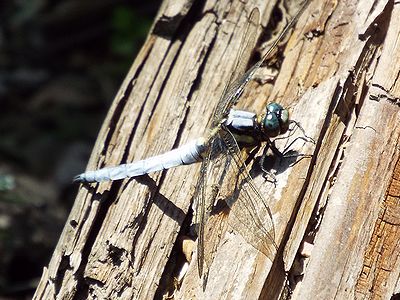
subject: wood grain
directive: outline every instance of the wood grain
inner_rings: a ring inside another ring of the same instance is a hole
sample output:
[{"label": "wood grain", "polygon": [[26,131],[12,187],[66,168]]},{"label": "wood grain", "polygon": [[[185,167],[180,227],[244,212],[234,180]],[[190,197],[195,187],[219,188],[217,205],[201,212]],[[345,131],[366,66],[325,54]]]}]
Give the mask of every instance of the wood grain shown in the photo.
[{"label": "wood grain", "polygon": [[[398,175],[394,172],[400,150],[400,84],[398,79],[400,67],[400,8],[393,0],[313,0],[279,50],[274,60],[282,63],[270,68],[264,68],[244,93],[238,107],[261,113],[268,102],[276,101],[290,108],[292,119],[298,121],[316,144],[298,141],[291,147],[299,153],[314,154],[290,167],[291,160],[271,160],[277,180],[276,186],[265,180],[257,170],[256,164],[250,167],[256,184],[271,206],[279,249],[277,256],[271,261],[251,246],[230,227],[222,226],[218,218],[207,226],[216,226],[221,239],[211,267],[206,288],[198,277],[195,253],[192,257],[188,271],[178,283],[174,279],[184,264],[179,246],[183,237],[190,234],[191,211],[190,206],[199,169],[198,165],[187,166],[119,182],[81,186],[74,205],[49,265],[45,268],[34,299],[130,298],[147,299],[170,296],[179,299],[275,299],[279,298],[318,299],[388,298],[398,290],[399,265],[398,258]],[[252,8],[256,6],[261,10],[262,25],[279,30],[300,5],[298,1],[276,7],[284,19],[271,18],[276,1],[210,1],[165,1],[161,7],[148,38],[121,86],[101,129],[88,166],[90,170],[160,154],[204,134],[215,106],[231,73],[245,23]],[[260,44],[268,44],[278,32],[267,33],[260,28]],[[300,132],[276,143],[283,150]]]}]

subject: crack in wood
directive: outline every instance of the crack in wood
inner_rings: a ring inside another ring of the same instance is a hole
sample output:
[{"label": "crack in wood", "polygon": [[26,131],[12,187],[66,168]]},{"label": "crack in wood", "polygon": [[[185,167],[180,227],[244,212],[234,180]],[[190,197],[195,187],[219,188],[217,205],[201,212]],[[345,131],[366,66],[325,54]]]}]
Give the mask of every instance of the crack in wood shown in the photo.
[{"label": "crack in wood", "polygon": [[393,95],[382,86],[376,83],[373,83],[371,87],[369,99],[373,101],[377,101],[378,102],[382,100],[385,100],[392,104],[400,107],[400,98]]},{"label": "crack in wood", "polygon": [[400,158],[399,158],[394,169],[391,181],[381,208],[369,245],[365,252],[364,265],[361,273],[358,278],[356,286],[356,292],[364,297],[371,298],[380,297],[384,295],[384,291],[391,277],[391,272],[397,268],[400,262],[400,200]]}]

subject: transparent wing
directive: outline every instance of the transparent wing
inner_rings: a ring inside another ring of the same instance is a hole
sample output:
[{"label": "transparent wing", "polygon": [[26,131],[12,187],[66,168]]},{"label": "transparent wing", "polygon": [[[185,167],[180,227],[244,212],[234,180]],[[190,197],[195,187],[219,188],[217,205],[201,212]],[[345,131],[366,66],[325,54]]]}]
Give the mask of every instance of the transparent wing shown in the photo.
[{"label": "transparent wing", "polygon": [[204,276],[203,285],[205,287],[208,277],[209,269],[213,261],[222,237],[225,233],[228,226],[227,217],[229,213],[229,207],[227,206],[225,201],[218,201],[216,205],[213,208],[212,213],[208,219],[205,227],[204,236],[205,237],[204,244],[204,268],[203,272]]},{"label": "transparent wing", "polygon": [[[204,155],[196,188],[195,199],[195,221],[198,227],[197,259],[199,275],[203,274],[205,257],[204,244],[204,235],[205,225],[211,209],[218,194],[225,173],[224,168],[229,167],[229,161],[227,149],[221,143],[217,136],[208,142],[210,146]],[[235,93],[240,93],[240,85],[244,86],[237,78],[244,72],[252,51],[255,45],[256,32],[260,15],[259,11],[256,7],[251,14],[241,42],[235,62],[234,70],[214,112],[213,117],[212,127],[219,126],[219,122],[228,110],[229,99],[234,98],[239,98],[241,94],[235,95]],[[214,254],[217,241],[213,244],[212,240],[208,245],[208,250],[206,261],[208,270]]]},{"label": "transparent wing", "polygon": [[255,47],[257,27],[258,26],[260,13],[258,8],[254,8],[251,13],[247,26],[242,39],[240,48],[237,55],[235,68],[227,86],[224,91],[216,108],[213,117],[213,126],[216,126],[227,114],[230,108],[235,104],[236,104],[248,82],[251,80],[257,70],[262,64],[271,54],[289,30],[295,23],[310,1],[311,0],[307,0],[296,14],[285,27],[278,37],[259,61],[255,64],[245,73],[244,72],[250,58],[252,51]]},{"label": "transparent wing", "polygon": [[204,264],[204,230],[206,219],[206,209],[205,195],[207,172],[209,161],[210,151],[208,150],[205,154],[201,166],[200,170],[200,174],[197,182],[195,195],[194,202],[194,214],[195,224],[198,226],[197,231],[198,238],[197,239],[197,258],[199,277],[201,277],[203,272]]},{"label": "transparent wing", "polygon": [[[275,234],[271,211],[265,200],[260,194],[255,186],[243,160],[242,155],[233,135],[226,128],[221,130],[211,142],[207,155],[203,160],[197,186],[197,190],[195,202],[195,219],[198,226],[198,261],[199,275],[207,274],[213,260],[222,235],[226,228],[226,216],[229,212],[233,216],[229,218],[231,226],[250,244],[268,257],[272,259],[276,253]],[[209,216],[212,208],[213,215]],[[214,209],[217,203],[217,210]]]},{"label": "transparent wing", "polygon": [[203,272],[205,257],[209,253],[205,253],[204,246],[204,239],[205,225],[207,221],[215,200],[220,192],[220,188],[226,173],[229,168],[231,158],[227,155],[228,153],[218,136],[210,141],[209,146],[203,158],[199,178],[197,182],[194,204],[195,218],[195,222],[198,227],[197,231],[198,235],[197,254],[198,269],[200,278]]},{"label": "transparent wing", "polygon": [[[234,137],[227,129],[222,129],[212,141],[208,152],[202,163],[199,179],[197,185],[195,217],[198,228],[197,260],[200,278],[204,272],[206,278],[222,236],[226,230],[228,213],[230,214],[229,223],[248,243],[271,259],[275,256],[277,248],[275,241],[275,231],[271,212],[265,200],[257,190],[243,160],[242,155]],[[209,215],[213,207],[213,215]]]},{"label": "transparent wing", "polygon": [[[209,267],[213,259],[215,250],[220,237],[215,233],[211,237],[207,247],[210,251],[205,259],[204,241],[205,231],[205,224],[208,219],[211,209],[219,194],[229,195],[228,190],[231,195],[226,201],[230,208],[235,220],[233,226],[244,238],[249,243],[268,257],[272,258],[276,251],[275,234],[271,211],[266,203],[254,185],[241,156],[240,150],[233,136],[228,130],[224,128],[209,141],[209,147],[203,157],[199,178],[196,186],[195,203],[195,221],[198,225],[198,255],[197,255],[199,275],[202,276],[205,260]],[[291,28],[310,0],[307,0],[297,14],[287,25],[278,38],[271,46],[264,56],[243,75],[245,69],[255,44],[256,33],[260,14],[257,8],[253,9],[240,46],[236,60],[234,71],[214,112],[212,127],[220,126],[222,120],[227,114],[229,110],[239,99],[245,87],[261,64],[271,53],[287,32]],[[227,174],[235,180],[235,185],[229,185],[233,180],[224,180]],[[217,220],[219,228],[224,229],[222,218]]]},{"label": "transparent wing", "polygon": [[213,120],[216,126],[222,118],[223,118],[232,105],[240,96],[247,82],[250,78],[247,76],[242,76],[246,69],[249,60],[256,44],[257,28],[259,24],[260,13],[258,8],[254,8],[249,16],[245,31],[244,31],[238,52],[235,61],[235,67],[226,86],[214,113]]},{"label": "transparent wing", "polygon": [[265,200],[254,185],[253,180],[248,171],[239,148],[232,134],[229,130],[225,129],[220,131],[220,136],[224,143],[231,159],[230,170],[229,174],[236,174],[235,178],[226,179],[226,190],[229,191],[229,196],[226,200],[227,204],[231,209],[230,213],[234,216],[229,219],[232,226],[248,243],[271,259],[273,258],[277,250],[277,246],[275,242],[275,231],[271,211]]}]

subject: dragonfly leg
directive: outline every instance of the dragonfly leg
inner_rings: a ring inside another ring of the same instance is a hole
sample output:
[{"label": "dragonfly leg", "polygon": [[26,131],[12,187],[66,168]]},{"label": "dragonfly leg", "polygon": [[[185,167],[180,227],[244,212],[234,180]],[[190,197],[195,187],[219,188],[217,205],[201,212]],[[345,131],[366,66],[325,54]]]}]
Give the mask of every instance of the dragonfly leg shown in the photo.
[{"label": "dragonfly leg", "polygon": [[[271,172],[269,168],[266,167],[267,163],[266,162],[267,150],[264,150],[258,163],[259,166],[262,172],[263,177],[266,181],[271,182],[275,185],[276,185],[277,179],[276,181],[276,176]],[[245,162],[246,165],[250,165],[248,164],[255,159],[255,155],[257,154],[261,147],[261,143],[248,152],[248,156]],[[280,152],[276,148],[276,151]]]},{"label": "dragonfly leg", "polygon": [[291,128],[289,124],[289,128],[288,130],[289,134],[285,136],[275,138],[274,141],[285,139],[286,139],[292,136],[296,131],[296,129],[299,129],[302,133],[305,141],[306,140],[308,142],[312,142],[314,145],[315,143],[314,139],[310,137],[306,134],[304,129],[300,124],[299,122],[292,120],[290,120],[290,124],[294,124],[293,128],[292,126]]},{"label": "dragonfly leg", "polygon": [[[315,144],[315,142],[313,138],[308,136],[305,132],[304,128],[301,126],[299,122],[292,120],[291,119],[290,124],[294,124],[293,128],[289,128],[289,135],[282,137],[277,138],[272,142],[270,143],[272,144],[271,148],[274,153],[278,155],[278,157],[284,158],[303,157],[310,157],[313,155],[298,153],[297,152],[293,153],[294,151],[290,149],[297,140],[301,140]],[[278,140],[282,139],[286,139],[291,136],[295,133],[296,129],[298,129],[302,132],[302,136],[297,137],[292,141],[290,143],[281,153],[275,146],[275,142]],[[275,152],[274,150],[275,147]]]},{"label": "dragonfly leg", "polygon": [[[289,138],[290,137],[295,133],[297,128],[298,128],[297,124],[299,124],[300,123],[291,120],[289,124],[288,133],[287,135],[275,138],[274,141],[276,140],[280,140]],[[291,127],[289,126],[292,124],[296,124],[295,126]],[[300,124],[299,127],[300,128],[301,128]],[[304,134],[304,131],[303,132]]]},{"label": "dragonfly leg", "polygon": [[245,162],[246,165],[249,165],[251,161],[253,161],[255,157],[255,156],[258,152],[260,149],[261,145],[258,145],[252,149],[248,152],[248,156]]},{"label": "dragonfly leg", "polygon": [[312,156],[312,155],[300,153],[290,154],[291,153],[295,152],[295,151],[291,149],[292,145],[297,141],[299,140],[303,140],[306,142],[312,142],[314,145],[315,143],[313,140],[311,141],[306,137],[300,136],[298,137],[297,137],[292,141],[290,143],[282,152],[282,158],[286,158],[304,156],[308,157]]},{"label": "dragonfly leg", "polygon": [[[311,158],[313,154],[308,154],[300,153],[296,151],[291,149],[292,145],[298,140],[302,140],[306,142],[312,142],[314,145],[315,143],[313,139],[306,136],[300,136],[298,137],[297,137],[292,141],[289,144],[282,152],[280,157],[281,161],[285,159],[295,158],[294,162],[290,163],[288,167],[292,167],[295,165],[300,161],[305,158]],[[296,159],[299,158],[301,159]]]},{"label": "dragonfly leg", "polygon": [[265,156],[263,156],[261,157],[260,166],[263,173],[262,175],[265,180],[274,184],[275,188],[277,183],[276,175],[266,168],[264,167],[265,163],[264,164],[265,158]]},{"label": "dragonfly leg", "polygon": [[[275,156],[276,156],[281,159],[284,158],[284,152],[282,152],[275,146],[275,142],[276,138],[274,141],[272,141],[268,139],[267,142],[268,145],[271,150]],[[266,156],[266,152],[262,155],[265,156]],[[267,151],[267,148],[264,150]],[[280,137],[279,139],[281,139]]]},{"label": "dragonfly leg", "polygon": [[[300,153],[296,151],[291,149],[293,145],[296,141],[301,140],[315,144],[315,140],[306,135],[305,131],[298,122],[292,120],[290,124],[294,124],[294,126],[288,130],[291,132],[287,136],[276,138],[273,141],[269,140],[267,141],[270,148],[274,155],[279,158],[281,163],[285,159],[297,158],[300,157],[300,160],[296,160],[288,166],[292,167],[302,159],[305,158],[309,158],[313,156],[309,154]],[[286,139],[294,134],[295,130],[300,129],[303,135],[295,138],[281,151],[275,146],[275,142],[279,140]],[[264,152],[264,157],[266,154]]]},{"label": "dragonfly leg", "polygon": [[315,140],[311,137],[307,135],[304,129],[300,124],[300,123],[294,120],[292,120],[291,119],[290,124],[294,124],[294,128],[293,126],[292,130],[295,131],[295,128],[300,128],[298,129],[302,132],[303,136],[307,142],[311,142],[311,143],[315,144]]},{"label": "dragonfly leg", "polygon": [[261,158],[259,164],[263,174],[262,175],[265,180],[274,184],[275,188],[277,181],[276,176],[272,171],[271,173],[272,166],[268,167],[266,166],[270,165],[267,153],[270,148],[274,154],[279,157],[283,156],[282,155],[282,154],[269,139],[268,141],[268,146],[265,147],[261,156]]}]

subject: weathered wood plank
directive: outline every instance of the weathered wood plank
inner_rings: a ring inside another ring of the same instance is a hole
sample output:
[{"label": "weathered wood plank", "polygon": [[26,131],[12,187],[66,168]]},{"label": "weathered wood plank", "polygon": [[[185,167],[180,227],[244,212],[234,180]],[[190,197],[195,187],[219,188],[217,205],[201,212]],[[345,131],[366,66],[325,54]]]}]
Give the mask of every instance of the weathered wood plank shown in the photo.
[{"label": "weathered wood plank", "polygon": [[[393,1],[381,1],[377,4],[371,2],[364,14],[359,12],[365,9],[366,1],[357,7],[358,16],[355,24],[365,24],[360,17],[365,16],[367,21],[374,15],[372,26],[375,30],[369,32],[357,62],[354,66],[352,79],[348,87],[355,86],[348,89],[352,94],[343,95],[341,101],[348,99],[346,105],[336,112],[346,126],[341,143],[335,149],[344,148],[335,159],[339,161],[331,171],[330,176],[325,179],[328,192],[324,195],[325,199],[318,199],[324,203],[321,207],[322,219],[315,237],[315,246],[310,257],[302,283],[296,295],[298,299],[305,299],[311,296],[323,299],[351,299],[356,297],[356,285],[363,267],[364,255],[368,255],[367,244],[374,241],[373,228],[380,223],[378,215],[395,163],[399,156],[399,107],[386,101],[373,102],[373,86],[382,82],[383,86],[389,84],[388,91],[398,98],[400,92],[394,88],[397,83],[397,72],[390,73],[389,69],[400,70],[400,58],[392,55],[398,51],[397,41],[399,37],[398,16],[398,6],[393,6]],[[395,279],[391,287],[385,286],[383,299],[388,299],[394,292]],[[398,277],[398,270],[393,270],[394,279]],[[373,284],[377,289],[381,289],[378,281]],[[378,293],[367,297],[380,297]],[[358,295],[364,298],[369,292],[362,296],[359,290]],[[343,119],[343,115],[349,115],[348,119]],[[350,116],[348,108],[352,109]]]},{"label": "weathered wood plank", "polygon": [[[254,165],[251,170],[257,185],[270,204],[273,214],[279,251],[273,262],[244,241],[235,231],[221,226],[221,240],[211,267],[206,288],[198,277],[195,253],[181,285],[174,295],[178,299],[276,299],[289,281],[295,299],[320,299],[389,296],[395,292],[399,272],[398,253],[398,226],[396,222],[396,183],[392,174],[399,157],[400,118],[398,73],[400,69],[399,42],[399,5],[392,0],[343,1],[313,0],[282,47],[284,60],[272,84],[260,75],[259,82],[252,82],[238,106],[261,113],[268,101],[275,101],[289,107],[292,116],[317,143],[296,142],[292,148],[302,153],[314,154],[312,159],[306,158],[289,168],[290,161],[274,162],[278,182],[276,186],[262,178]],[[139,159],[164,152],[203,134],[215,106],[231,73],[246,18],[253,7],[258,6],[263,16],[262,25],[269,24],[274,1],[210,1],[200,2],[184,1],[164,2],[147,41],[136,59],[112,105],[95,146],[88,169]],[[36,293],[35,299],[63,298],[158,298],[170,291],[173,277],[181,266],[179,243],[181,236],[188,234],[189,211],[199,167],[193,165],[120,182],[96,184],[81,188],[49,267],[44,272]],[[300,3],[296,1],[287,12],[280,5],[284,17],[294,13]],[[281,141],[278,145],[282,150],[296,135]],[[210,226],[218,226],[220,220],[216,219]],[[276,27],[283,28],[282,20]],[[375,285],[384,282],[385,287]]]}]

